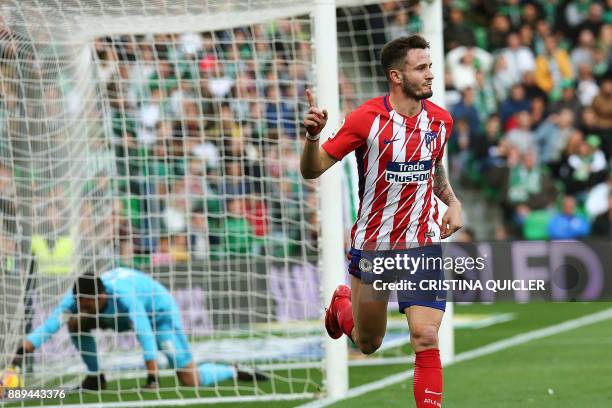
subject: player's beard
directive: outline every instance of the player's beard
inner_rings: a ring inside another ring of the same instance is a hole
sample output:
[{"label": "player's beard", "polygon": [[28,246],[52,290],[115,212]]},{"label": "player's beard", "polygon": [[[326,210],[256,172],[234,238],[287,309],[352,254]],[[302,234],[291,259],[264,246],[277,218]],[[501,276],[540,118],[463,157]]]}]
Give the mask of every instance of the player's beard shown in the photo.
[{"label": "player's beard", "polygon": [[418,93],[414,90],[415,86],[408,81],[404,75],[402,78],[402,90],[405,96],[416,100],[420,100],[430,98],[433,94],[433,90],[427,91],[429,92]]}]

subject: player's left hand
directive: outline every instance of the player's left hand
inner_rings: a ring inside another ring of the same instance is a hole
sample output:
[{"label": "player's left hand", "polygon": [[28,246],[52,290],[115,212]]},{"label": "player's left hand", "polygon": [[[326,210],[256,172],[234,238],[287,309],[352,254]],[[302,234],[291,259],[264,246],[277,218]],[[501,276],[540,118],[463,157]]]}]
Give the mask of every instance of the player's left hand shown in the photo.
[{"label": "player's left hand", "polygon": [[456,201],[456,202],[451,203],[444,215],[442,220],[441,229],[441,239],[447,238],[463,226],[462,213],[462,206],[460,202]]}]

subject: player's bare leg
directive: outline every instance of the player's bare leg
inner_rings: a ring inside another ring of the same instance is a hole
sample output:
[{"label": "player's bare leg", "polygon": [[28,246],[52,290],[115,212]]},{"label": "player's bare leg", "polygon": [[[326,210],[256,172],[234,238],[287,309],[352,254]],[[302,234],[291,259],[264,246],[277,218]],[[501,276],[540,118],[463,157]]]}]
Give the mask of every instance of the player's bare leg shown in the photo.
[{"label": "player's bare leg", "polygon": [[376,291],[371,284],[365,284],[355,276],[351,276],[352,300],[352,309],[355,325],[351,334],[351,338],[364,354],[373,354],[381,345],[386,331],[387,321],[387,310],[389,294],[388,291]]},{"label": "player's bare leg", "polygon": [[407,319],[410,332],[410,339],[411,345],[416,354],[414,377],[414,386],[413,390],[417,408],[441,407],[442,393],[442,373],[438,345],[438,331],[444,314],[441,310],[429,307],[419,306],[412,306],[405,309]]},{"label": "player's bare leg", "polygon": [[372,285],[364,284],[356,277],[352,275],[352,290],[341,284],[335,291],[326,314],[326,327],[330,336],[334,338],[340,337],[343,333],[351,338],[364,354],[371,354],[377,350],[382,343],[386,329],[387,316],[388,292],[374,290]]}]

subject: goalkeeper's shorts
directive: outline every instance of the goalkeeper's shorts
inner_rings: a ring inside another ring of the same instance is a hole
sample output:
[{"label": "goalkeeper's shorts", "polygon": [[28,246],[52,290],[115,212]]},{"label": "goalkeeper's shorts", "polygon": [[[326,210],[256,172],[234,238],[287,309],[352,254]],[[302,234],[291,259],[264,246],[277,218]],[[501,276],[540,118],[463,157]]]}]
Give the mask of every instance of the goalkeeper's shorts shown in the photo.
[{"label": "goalkeeper's shorts", "polygon": [[348,253],[349,263],[348,270],[350,274],[360,279],[362,283],[372,285],[376,292],[380,291],[381,299],[386,299],[391,291],[396,290],[399,309],[400,313],[405,313],[406,308],[417,305],[429,307],[445,311],[447,290],[442,290],[444,278],[442,251],[441,245],[435,244],[426,246],[397,250],[387,250],[375,251],[352,249]]}]

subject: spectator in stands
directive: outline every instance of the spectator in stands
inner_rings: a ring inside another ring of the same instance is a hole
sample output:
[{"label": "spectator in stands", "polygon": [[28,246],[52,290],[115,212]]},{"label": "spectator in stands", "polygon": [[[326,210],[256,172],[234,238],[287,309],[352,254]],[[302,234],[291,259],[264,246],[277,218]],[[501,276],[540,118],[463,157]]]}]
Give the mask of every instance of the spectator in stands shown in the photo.
[{"label": "spectator in stands", "polygon": [[502,55],[498,55],[495,61],[493,72],[493,83],[497,99],[500,100],[504,100],[507,98],[509,91],[513,85],[515,85],[514,79],[511,74],[512,74],[508,69],[508,63],[506,59]]},{"label": "spectator in stands", "polygon": [[[38,221],[35,226],[37,230],[33,233],[31,241],[31,249],[36,267],[36,271],[41,275],[64,275],[69,274],[73,269],[77,246],[70,229],[75,227],[70,224],[66,218],[67,215],[65,206],[62,210],[61,204],[50,201],[49,205],[45,208],[42,216],[37,217]],[[65,196],[59,187],[55,194],[59,197]]]},{"label": "spectator in stands", "polygon": [[592,67],[593,73],[596,77],[600,77],[604,76],[607,71],[611,68],[609,57],[609,50],[605,49],[601,47],[599,47],[594,50],[593,58],[594,60]]},{"label": "spectator in stands", "polygon": [[517,29],[520,25],[522,17],[521,12],[521,7],[520,0],[508,0],[500,4],[500,11],[508,17],[513,28]]},{"label": "spectator in stands", "polygon": [[592,134],[599,135],[602,143],[602,150],[607,157],[610,157],[612,153],[612,128],[606,129],[598,126],[596,115],[592,107],[586,107],[582,113],[580,123],[580,129],[583,134]]},{"label": "spectator in stands", "polygon": [[245,182],[244,177],[243,165],[240,160],[235,159],[226,161],[224,179],[224,184],[220,194],[225,197],[238,196],[242,196],[249,193],[248,188],[248,183]]},{"label": "spectator in stands", "polygon": [[591,105],[595,115],[595,123],[598,127],[609,130],[612,129],[612,69],[610,69],[601,80],[600,93],[596,96],[594,98]]},{"label": "spectator in stands", "polygon": [[496,112],[497,108],[497,102],[494,85],[493,85],[490,74],[486,74],[481,71],[477,71],[475,75],[476,79],[476,84],[474,89],[475,95],[475,104],[479,113],[481,121],[482,122],[486,121],[489,116]]},{"label": "spectator in stands", "polygon": [[119,264],[123,266],[129,266],[127,267],[133,266],[133,258],[135,255],[134,239],[130,236],[119,236]]},{"label": "spectator in stands", "polygon": [[579,117],[582,109],[582,106],[576,94],[575,87],[575,82],[570,79],[564,79],[560,85],[560,98],[556,100],[550,104],[550,110],[553,112],[558,112],[562,109],[566,108],[571,110],[575,116],[575,117]]},{"label": "spectator in stands", "polygon": [[190,215],[190,251],[195,259],[200,260],[206,260],[210,255],[210,232],[206,212],[205,204],[203,200],[195,205]]},{"label": "spectator in stands", "polygon": [[511,87],[510,97],[502,102],[499,109],[500,117],[502,122],[502,126],[506,128],[509,120],[512,116],[521,111],[529,111],[530,107],[530,101],[526,98],[524,89],[521,84],[516,84]]},{"label": "spectator in stands", "polygon": [[453,152],[451,159],[451,168],[450,175],[454,178],[467,175],[468,167],[471,157],[470,144],[470,140],[477,137],[471,133],[473,133],[467,120],[463,118],[455,120],[453,132],[454,134],[454,140],[448,144],[449,150]]},{"label": "spectator in stands", "polygon": [[537,155],[532,149],[521,153],[517,148],[511,147],[509,151],[506,170],[503,176],[502,183],[502,190],[506,215],[506,219],[517,226],[521,226],[529,213],[534,210],[543,209],[551,205],[554,199],[556,191],[551,177],[547,170],[537,163]]},{"label": "spectator in stands", "polygon": [[522,81],[521,83],[525,91],[525,95],[527,99],[532,100],[535,98],[541,98],[548,102],[548,94],[545,92],[536,84],[534,71],[525,71],[523,74]]},{"label": "spectator in stands", "polygon": [[485,50],[477,47],[471,47],[459,46],[450,51],[446,56],[446,65],[450,70],[454,87],[458,90],[461,91],[468,87],[474,87],[477,85],[476,72],[482,72],[487,73],[492,69],[493,61],[493,56]]},{"label": "spectator in stands", "polygon": [[164,208],[162,212],[162,218],[165,229],[171,234],[177,234],[187,230],[187,218],[190,210],[190,206],[187,194],[187,187],[185,184],[185,179],[181,178],[174,182],[171,188],[170,194],[168,194],[166,202],[161,202]]},{"label": "spectator in stands", "polygon": [[253,231],[254,237],[264,238],[269,232],[269,210],[264,199],[257,195],[252,194],[247,197],[246,201],[245,216]]},{"label": "spectator in stands", "polygon": [[532,123],[532,118],[530,112],[527,110],[522,110],[516,114],[516,118],[517,126],[508,131],[505,137],[508,142],[519,149],[522,154],[528,150],[535,151],[535,135],[531,129]]},{"label": "spectator in stands", "polygon": [[599,35],[600,30],[604,23],[602,19],[604,10],[602,5],[598,2],[594,1],[589,5],[587,18],[577,25],[574,30],[574,34],[572,39],[575,44],[579,34],[585,30],[591,31],[592,35],[595,36]]},{"label": "spectator in stands", "polygon": [[597,216],[593,221],[592,227],[592,231],[593,235],[598,237],[605,238],[612,238],[612,190],[611,188],[608,197],[608,210],[605,212]]},{"label": "spectator in stands", "polygon": [[511,83],[515,84],[520,82],[523,74],[526,71],[533,71],[535,68],[535,58],[532,50],[521,44],[519,34],[516,32],[510,32],[507,37],[507,47],[500,51],[500,56],[503,57],[507,64],[506,69],[508,77],[511,79]]},{"label": "spectator in stands", "polygon": [[210,77],[208,80],[208,90],[212,96],[222,99],[228,96],[233,86],[234,82],[232,78],[225,72],[227,68],[223,63],[219,61],[215,61],[214,65],[214,69],[210,71]]},{"label": "spectator in stands", "polygon": [[587,107],[591,105],[593,100],[599,93],[599,87],[596,81],[590,64],[580,64],[578,67],[578,83],[576,88],[576,92],[578,99],[583,107]]},{"label": "spectator in stands", "polygon": [[401,10],[396,13],[390,17],[389,22],[387,25],[387,39],[390,40],[398,38],[398,37],[407,36],[410,34],[408,30],[408,21],[409,19],[407,10]]},{"label": "spectator in stands", "polygon": [[523,24],[523,28],[525,26],[529,27],[534,30],[536,26],[541,17],[540,9],[533,3],[526,3],[522,5],[521,18],[521,24]]},{"label": "spectator in stands", "polygon": [[171,107],[164,88],[160,87],[151,89],[150,96],[147,101],[141,104],[138,114],[137,119],[139,125],[136,131],[136,136],[139,143],[144,146],[148,147],[155,143],[156,137],[155,126],[161,120],[170,117],[170,111]]},{"label": "spectator in stands", "polygon": [[574,114],[570,109],[564,108],[558,113],[553,113],[543,122],[536,128],[535,134],[535,139],[538,149],[540,162],[550,165],[554,168],[559,168],[563,155],[568,143],[569,138],[574,131]]},{"label": "spectator in stands", "polygon": [[545,20],[541,19],[536,23],[534,35],[533,46],[534,51],[536,55],[540,55],[546,50],[545,41],[546,38],[551,35],[551,30],[549,22]]},{"label": "spectator in stands", "polygon": [[518,31],[520,39],[521,45],[525,46],[531,49],[533,49],[533,45],[534,33],[533,28],[527,24],[522,24],[524,25],[521,25]]},{"label": "spectator in stands", "polygon": [[476,169],[479,173],[486,174],[491,169],[498,168],[505,165],[504,149],[499,147],[503,137],[503,133],[501,127],[501,122],[499,116],[494,114],[489,117],[485,124],[484,137],[481,138],[477,144],[473,147],[476,161]]},{"label": "spectator in stands", "polygon": [[189,252],[185,232],[174,235],[167,234],[167,232],[162,230],[161,235],[159,238],[156,251],[151,256],[151,263],[154,265],[167,265],[175,263],[186,263],[189,259]]},{"label": "spectator in stands", "polygon": [[170,61],[166,60],[167,56],[164,56],[157,60],[157,68],[153,75],[149,80],[149,90],[161,89],[163,95],[169,95],[178,85],[177,75],[173,66]]},{"label": "spectator in stands", "polygon": [[592,31],[585,29],[580,32],[577,46],[571,52],[570,57],[573,67],[573,69],[576,73],[579,69],[580,65],[585,65],[589,66],[593,64],[593,54],[595,46],[595,36]]},{"label": "spectator in stands", "polygon": [[546,99],[542,97],[539,96],[531,98],[531,103],[530,105],[531,109],[532,129],[534,129],[536,125],[544,121],[549,114],[547,108]]},{"label": "spectator in stands", "polygon": [[280,183],[274,186],[275,194],[278,198],[272,201],[270,211],[272,235],[275,246],[274,250],[277,256],[297,255],[299,247],[295,244],[302,238],[302,231],[298,222],[300,218],[300,208],[299,197],[297,193],[297,186],[293,178],[286,177],[281,179]]},{"label": "spectator in stands", "polygon": [[452,118],[456,121],[462,120],[466,122],[469,128],[467,132],[469,137],[469,144],[473,146],[476,138],[481,132],[481,125],[480,116],[475,105],[474,94],[473,88],[468,87],[463,90],[461,101],[453,106],[451,109]]},{"label": "spectator in stands", "polygon": [[444,34],[445,46],[445,50],[448,51],[460,46],[466,46],[470,47],[476,45],[476,41],[473,30],[465,22],[463,12],[457,8],[450,9],[449,20],[445,25]]},{"label": "spectator in stands", "polygon": [[607,170],[608,163],[604,153],[599,149],[601,142],[598,136],[594,135],[588,135],[585,140],[581,141],[578,146],[578,150],[575,154],[571,154],[568,158],[564,168],[561,173],[564,180],[567,193],[574,195],[579,194],[583,195],[587,193],[589,189],[593,187],[597,184],[606,181],[608,173]]},{"label": "spectator in stands", "polygon": [[553,100],[558,99],[561,92],[562,81],[572,79],[573,73],[570,59],[566,51],[558,46],[557,41],[554,35],[550,35],[544,39],[545,50],[537,56],[535,63],[534,81],[545,93],[550,94]]},{"label": "spectator in stands", "polygon": [[253,235],[251,227],[248,221],[245,217],[245,200],[243,196],[235,196],[228,199],[227,204],[227,216],[225,217],[223,227],[224,231],[224,253],[234,255],[249,254],[253,248]]},{"label": "spectator in stands", "polygon": [[551,219],[548,226],[549,237],[554,240],[572,240],[586,237],[590,231],[590,225],[588,219],[584,216],[577,213],[576,206],[576,200],[573,196],[567,195],[563,198],[562,205],[562,209],[555,214]]},{"label": "spectator in stands", "polygon": [[507,17],[501,13],[497,13],[492,17],[491,24],[487,33],[488,44],[489,46],[488,51],[495,51],[502,48],[506,44],[506,40],[507,36],[511,29],[510,23]]},{"label": "spectator in stands", "polygon": [[582,23],[587,19],[589,6],[592,0],[579,0],[569,2],[565,5],[564,12],[564,18],[571,31],[575,31],[576,27]]}]

